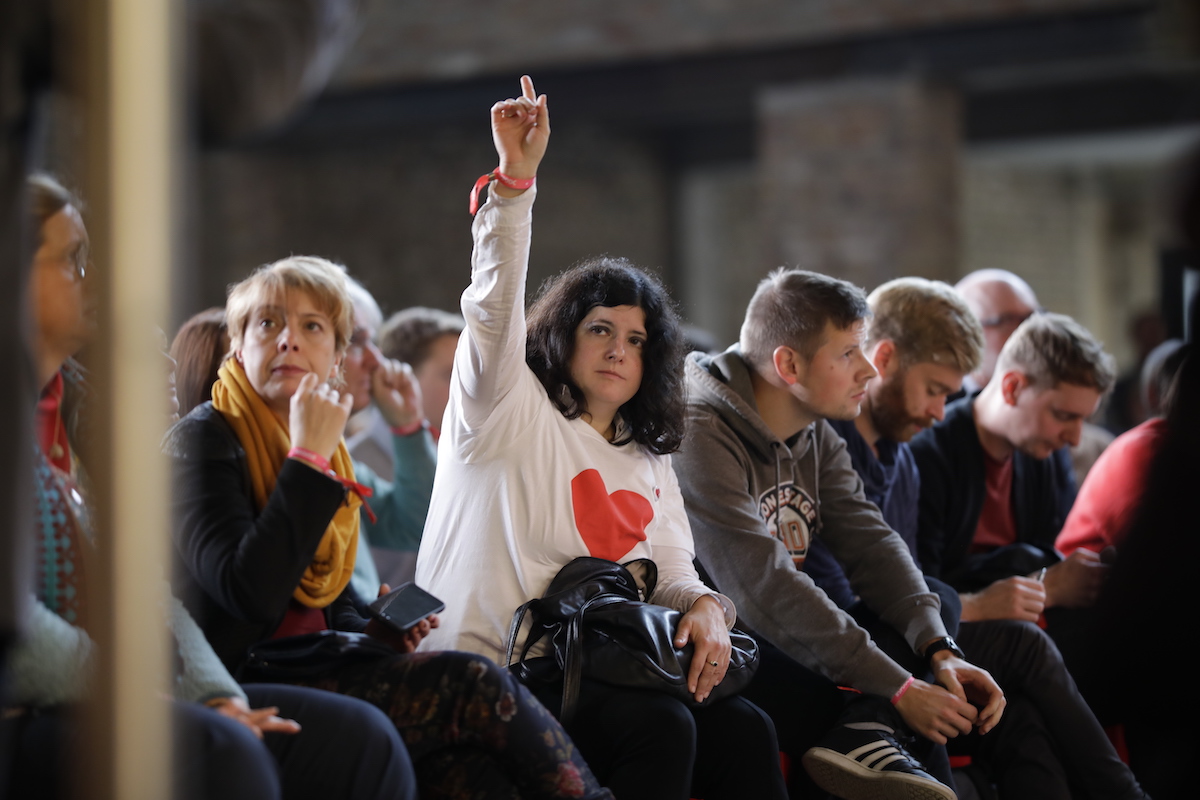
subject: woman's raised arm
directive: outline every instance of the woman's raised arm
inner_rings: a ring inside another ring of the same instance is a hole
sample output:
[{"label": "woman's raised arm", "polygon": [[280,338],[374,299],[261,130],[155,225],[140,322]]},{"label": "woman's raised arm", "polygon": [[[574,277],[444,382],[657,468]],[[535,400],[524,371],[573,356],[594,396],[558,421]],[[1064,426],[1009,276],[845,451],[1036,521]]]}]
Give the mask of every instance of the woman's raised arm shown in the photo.
[{"label": "woman's raised arm", "polygon": [[497,170],[479,179],[477,191],[490,180],[494,199],[478,211],[473,227],[472,283],[463,294],[461,307],[467,325],[456,356],[448,422],[451,441],[458,441],[457,435],[481,430],[492,417],[493,410],[527,374],[525,367],[525,316],[524,297],[531,231],[531,209],[536,189],[530,190],[548,143],[550,131],[546,96],[535,96],[531,78],[522,77],[522,96],[495,103],[490,112],[493,139],[499,160]]}]

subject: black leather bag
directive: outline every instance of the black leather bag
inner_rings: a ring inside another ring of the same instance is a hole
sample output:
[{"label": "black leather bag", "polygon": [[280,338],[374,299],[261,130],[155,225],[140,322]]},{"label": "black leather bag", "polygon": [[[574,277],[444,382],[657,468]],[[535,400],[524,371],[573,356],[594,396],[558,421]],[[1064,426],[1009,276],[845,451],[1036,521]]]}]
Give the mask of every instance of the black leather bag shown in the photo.
[{"label": "black leather bag", "polygon": [[396,651],[385,643],[363,633],[329,630],[262,641],[250,647],[247,658],[238,671],[237,678],[238,682],[293,682],[319,679],[351,664],[395,655]]},{"label": "black leather bag", "polygon": [[[732,649],[729,667],[721,684],[714,688],[703,704],[696,703],[686,684],[693,653],[692,643],[679,650],[672,644],[682,613],[640,600],[651,596],[657,581],[657,568],[652,560],[641,559],[622,564],[584,556],[563,566],[542,597],[523,604],[514,613],[509,634],[506,663],[525,681],[563,680],[563,699],[559,719],[566,724],[574,715],[582,676],[618,687],[663,691],[692,706],[707,705],[740,692],[750,681],[758,664],[758,645],[752,637],[735,629],[730,632]],[[511,663],[520,629],[527,612],[533,624],[516,664]],[[552,655],[545,658],[527,658],[531,648],[548,636]]]}]

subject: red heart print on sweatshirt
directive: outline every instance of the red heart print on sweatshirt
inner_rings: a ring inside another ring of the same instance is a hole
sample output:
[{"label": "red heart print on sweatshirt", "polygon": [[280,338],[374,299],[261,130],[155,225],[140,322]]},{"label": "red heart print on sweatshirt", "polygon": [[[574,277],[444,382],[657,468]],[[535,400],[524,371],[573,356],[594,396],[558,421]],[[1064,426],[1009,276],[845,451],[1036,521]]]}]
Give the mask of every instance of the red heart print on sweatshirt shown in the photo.
[{"label": "red heart print on sweatshirt", "polygon": [[591,556],[618,562],[640,542],[646,539],[645,527],[653,520],[654,512],[650,501],[634,491],[620,490],[609,493],[602,477],[596,469],[587,469],[578,474],[571,482],[575,522]]}]

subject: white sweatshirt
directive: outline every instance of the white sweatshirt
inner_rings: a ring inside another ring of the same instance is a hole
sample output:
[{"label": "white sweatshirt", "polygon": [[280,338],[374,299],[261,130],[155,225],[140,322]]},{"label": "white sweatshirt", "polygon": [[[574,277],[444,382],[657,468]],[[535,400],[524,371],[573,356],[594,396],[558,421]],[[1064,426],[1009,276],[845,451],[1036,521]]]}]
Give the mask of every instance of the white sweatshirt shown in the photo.
[{"label": "white sweatshirt", "polygon": [[513,199],[491,196],[475,218],[471,284],[462,297],[461,308],[467,324],[457,349],[449,399],[440,441],[433,494],[418,557],[416,582],[446,602],[440,625],[422,642],[421,650],[457,649],[479,653],[502,662],[513,610],[527,600],[541,596],[559,569],[576,557],[590,555],[620,562],[638,558],[653,558],[660,572],[654,602],[686,612],[699,596],[714,595],[726,609],[726,624],[732,626],[735,616],[731,601],[705,587],[694,570],[691,531],[669,456],[656,456],[635,443],[615,447],[582,419],[568,420],[558,411],[525,361],[526,328],[524,302],[534,188]]}]

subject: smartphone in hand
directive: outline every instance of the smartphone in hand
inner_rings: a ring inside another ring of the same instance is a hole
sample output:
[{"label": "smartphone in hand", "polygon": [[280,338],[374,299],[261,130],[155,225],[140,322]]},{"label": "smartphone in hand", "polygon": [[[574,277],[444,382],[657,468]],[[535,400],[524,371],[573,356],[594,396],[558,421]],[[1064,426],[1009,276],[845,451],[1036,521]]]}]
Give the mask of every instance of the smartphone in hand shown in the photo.
[{"label": "smartphone in hand", "polygon": [[400,633],[406,632],[428,616],[444,610],[446,604],[410,581],[372,602],[368,608],[372,616]]}]

